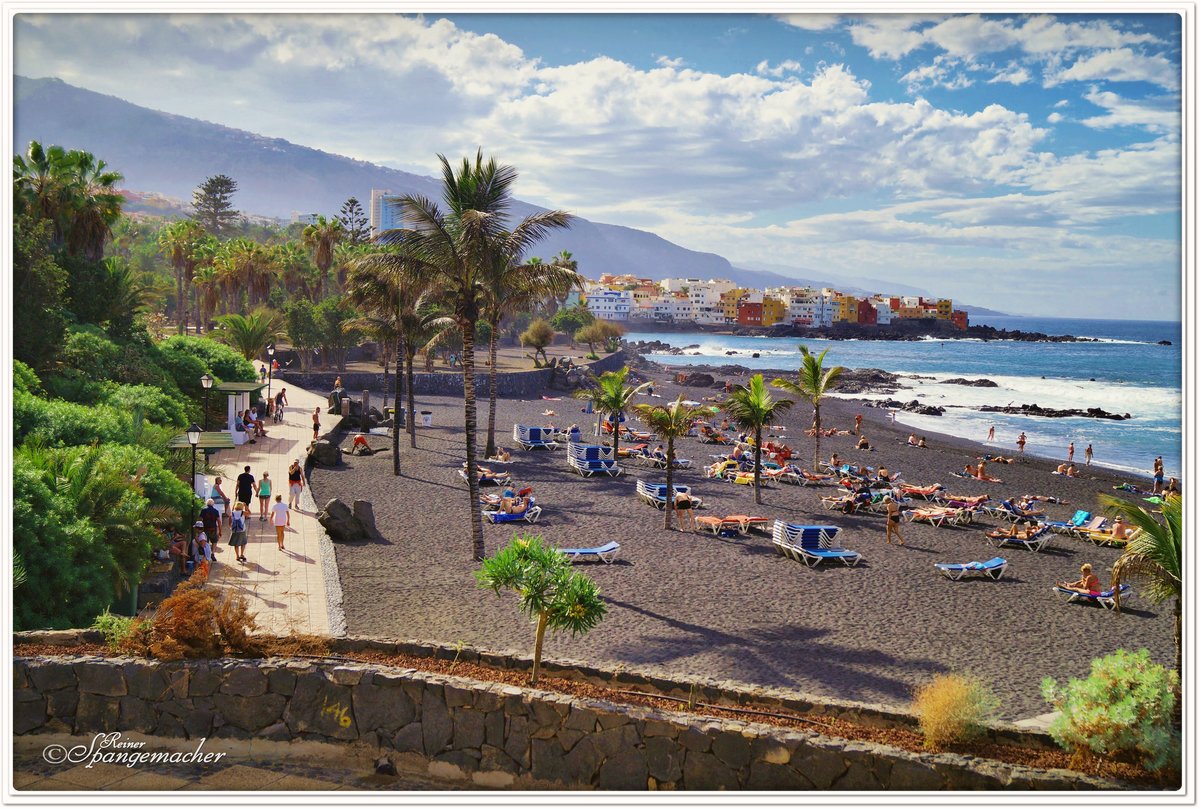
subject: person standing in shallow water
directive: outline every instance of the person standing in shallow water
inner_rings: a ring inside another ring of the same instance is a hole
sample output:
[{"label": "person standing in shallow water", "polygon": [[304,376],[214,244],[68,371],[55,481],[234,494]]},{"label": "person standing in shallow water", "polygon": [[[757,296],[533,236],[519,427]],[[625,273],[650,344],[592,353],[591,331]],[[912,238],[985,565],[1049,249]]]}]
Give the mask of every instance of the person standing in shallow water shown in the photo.
[{"label": "person standing in shallow water", "polygon": [[1073,441],[1069,443],[1068,449],[1067,458],[1068,463],[1073,463],[1073,458],[1075,450],[1074,443]]},{"label": "person standing in shallow water", "polygon": [[994,441],[995,437],[995,425],[990,425],[986,440],[989,442]]},{"label": "person standing in shallow water", "polygon": [[1016,443],[1020,454],[1023,456],[1024,451],[1026,443],[1026,434],[1022,431],[1019,436]]}]

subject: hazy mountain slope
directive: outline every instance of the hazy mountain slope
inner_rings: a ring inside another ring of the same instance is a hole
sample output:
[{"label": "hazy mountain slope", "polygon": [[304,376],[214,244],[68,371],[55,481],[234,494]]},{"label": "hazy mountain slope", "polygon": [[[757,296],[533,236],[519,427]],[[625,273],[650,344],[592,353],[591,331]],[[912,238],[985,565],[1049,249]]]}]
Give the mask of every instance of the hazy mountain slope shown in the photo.
[{"label": "hazy mountain slope", "polygon": [[[190,201],[193,190],[209,176],[226,173],[239,183],[235,204],[243,211],[288,220],[293,212],[335,214],[347,198],[356,196],[366,209],[372,188],[385,188],[397,193],[439,197],[439,183],[433,179],[195,119],[156,111],[110,96],[75,87],[57,79],[14,78],[14,146],[22,152],[30,140],[91,151],[125,176],[124,187]],[[726,277],[748,288],[805,283],[796,277],[804,272],[776,266],[765,270],[737,268],[720,255],[689,250],[648,231],[579,219],[570,230],[553,233],[536,248],[543,258],[568,249],[578,261],[581,271],[594,278],[605,272],[630,273],[658,280],[667,277]],[[519,202],[512,209],[516,217],[542,208]],[[837,285],[837,281],[813,282],[816,286]]]}]

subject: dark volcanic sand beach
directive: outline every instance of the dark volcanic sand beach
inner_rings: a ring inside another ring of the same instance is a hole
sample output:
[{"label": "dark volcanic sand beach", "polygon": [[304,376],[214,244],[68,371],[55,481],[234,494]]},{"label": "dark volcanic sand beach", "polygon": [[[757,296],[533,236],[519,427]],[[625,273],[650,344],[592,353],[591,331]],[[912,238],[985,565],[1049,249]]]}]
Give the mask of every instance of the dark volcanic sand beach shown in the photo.
[{"label": "dark volcanic sand beach", "polygon": [[[781,485],[763,490],[763,506],[754,506],[751,488],[703,478],[700,467],[721,449],[686,438],[677,451],[697,468],[676,476],[706,501],[700,515],[746,513],[808,524],[837,524],[844,528],[838,543],[865,556],[856,568],[826,565],[813,570],[775,553],[769,537],[754,533],[741,540],[663,530],[663,514],[634,497],[636,479],[662,482],[664,473],[631,462],[620,477],[583,479],[567,467],[564,450],[522,452],[511,442],[512,423],[569,425],[575,421],[588,436],[596,417],[581,413],[582,401],[499,400],[497,442],[514,450],[510,469],[517,485],[531,484],[544,511],[534,530],[561,547],[622,543],[617,563],[577,565],[598,582],[610,612],[587,637],[547,636],[546,656],[794,689],[800,692],[904,707],[916,687],[940,671],[968,669],[984,677],[1001,697],[1000,716],[1016,720],[1048,711],[1038,689],[1042,677],[1086,676],[1092,658],[1123,648],[1147,647],[1159,663],[1173,660],[1171,604],[1152,605],[1134,596],[1119,616],[1095,606],[1066,604],[1050,590],[1056,579],[1077,579],[1080,564],[1091,561],[1103,583],[1120,551],[1057,535],[1044,553],[994,548],[982,537],[985,529],[1008,523],[991,520],[958,529],[903,523],[907,547],[885,545],[882,515],[847,516],[822,509],[818,498],[835,490]],[[471,556],[466,486],[455,472],[463,461],[462,399],[418,397],[418,409],[433,411],[434,427],[418,429],[419,448],[413,451],[402,436],[402,477],[393,478],[390,451],[367,458],[348,456],[340,469],[313,469],[311,484],[316,501],[370,499],[385,542],[335,546],[349,634],[466,643],[483,649],[531,652],[534,627],[516,609],[515,599],[477,588]],[[928,435],[928,450],[903,446],[907,432],[887,424],[887,412],[863,407],[852,401],[827,399],[821,410],[825,424],[850,429],[858,412],[876,452],[856,451],[853,436],[822,439],[822,454],[900,472],[909,484],[943,483],[951,493],[991,495],[994,500],[1027,493],[1059,496],[1070,504],[1044,506],[1051,519],[1068,519],[1077,508],[1098,511],[1096,495],[1127,479],[1092,467],[1078,480],[1051,475],[1049,461],[988,465],[999,485],[951,477],[984,449],[969,441]],[[1002,581],[950,581],[935,573],[933,564],[987,559],[1005,555],[1010,565]],[[812,439],[802,435],[811,420],[811,407],[799,402],[781,421],[805,466],[812,457]],[[715,395],[708,389],[675,387],[665,372],[656,374],[655,403]],[[489,555],[513,537],[513,525],[484,525]],[[390,446],[390,438],[377,436],[373,446]],[[479,409],[486,428],[486,398]]]}]

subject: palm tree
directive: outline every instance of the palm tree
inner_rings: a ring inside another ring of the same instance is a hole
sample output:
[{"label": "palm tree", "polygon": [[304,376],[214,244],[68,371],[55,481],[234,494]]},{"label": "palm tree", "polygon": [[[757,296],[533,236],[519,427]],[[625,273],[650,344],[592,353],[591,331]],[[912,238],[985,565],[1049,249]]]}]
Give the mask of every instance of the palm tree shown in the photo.
[{"label": "palm tree", "polygon": [[519,263],[519,257],[527,246],[552,229],[569,227],[573,217],[561,211],[550,211],[532,215],[523,221],[513,233],[506,234],[498,261],[484,279],[486,298],[486,321],[490,324],[489,347],[489,406],[486,451],[485,457],[491,457],[496,452],[495,423],[497,396],[497,352],[500,322],[505,317],[527,309],[548,297],[556,297],[582,285],[584,279],[573,269],[554,263]]},{"label": "palm tree", "polygon": [[189,313],[188,299],[193,275],[197,260],[196,251],[207,235],[203,228],[192,220],[179,220],[160,229],[157,239],[159,250],[170,262],[175,272],[176,290],[176,304],[179,333],[186,334],[188,325]]},{"label": "palm tree", "polygon": [[625,384],[630,370],[627,365],[618,371],[603,372],[597,380],[594,387],[579,390],[574,395],[578,398],[592,400],[594,409],[599,413],[609,415],[613,427],[613,456],[617,458],[620,430],[620,415],[631,406],[635,396],[641,393],[651,386],[649,382],[634,386]]},{"label": "palm tree", "polygon": [[69,179],[66,175],[66,151],[60,146],[43,147],[39,141],[31,141],[25,155],[14,155],[13,177],[14,181],[14,193],[19,209],[36,219],[43,219],[52,222],[55,246],[61,244],[63,239],[63,210],[66,204],[66,189]]},{"label": "palm tree", "polygon": [[690,432],[692,424],[700,414],[700,410],[683,405],[683,395],[681,394],[672,404],[666,406],[645,404],[637,404],[632,407],[634,414],[654,433],[666,442],[667,465],[666,470],[666,490],[668,494],[665,512],[664,528],[670,530],[674,508],[673,485],[673,472],[675,460],[675,439],[685,436]]},{"label": "palm tree", "polygon": [[[1115,590],[1125,580],[1131,579],[1143,582],[1142,595],[1152,603],[1160,603],[1174,597],[1175,669],[1182,675],[1182,557],[1183,544],[1182,501],[1179,496],[1166,496],[1161,505],[1161,520],[1136,504],[1102,494],[1100,500],[1110,513],[1122,515],[1134,528],[1141,529],[1140,533],[1129,541],[1112,569],[1112,586]],[[1118,594],[1115,599],[1116,609],[1120,610],[1120,599]]]},{"label": "palm tree", "polygon": [[811,402],[814,409],[812,427],[815,432],[815,444],[813,470],[817,471],[820,459],[821,418],[820,413],[821,401],[827,393],[837,386],[844,369],[841,365],[825,370],[823,364],[828,348],[817,355],[811,354],[806,346],[801,346],[802,362],[797,381],[778,378],[772,381],[772,385],[802,397]]},{"label": "palm tree", "polygon": [[322,300],[326,295],[329,270],[332,264],[334,255],[334,246],[344,238],[344,230],[340,221],[336,219],[328,220],[323,216],[318,216],[316,222],[306,226],[303,231],[303,242],[314,250],[314,260],[320,274],[319,281],[319,296]]},{"label": "palm tree", "polygon": [[442,196],[446,211],[424,196],[405,196],[399,202],[411,227],[380,234],[380,243],[400,245],[413,270],[432,285],[440,288],[462,337],[465,439],[473,554],[477,561],[485,556],[481,513],[478,508],[479,491],[476,458],[477,411],[475,385],[474,332],[484,304],[483,282],[490,267],[495,266],[505,236],[504,215],[511,202],[511,188],[517,177],[517,171],[492,159],[485,162],[481,149],[473,162],[465,157],[457,171],[443,155],[437,155],[442,167]]},{"label": "palm tree", "polygon": [[754,431],[754,476],[753,485],[756,504],[762,504],[760,486],[762,442],[762,430],[764,426],[769,425],[781,414],[791,408],[794,402],[787,399],[774,400],[766,387],[762,374],[756,374],[751,377],[747,386],[737,385],[722,406],[733,422],[741,428]]},{"label": "palm tree", "polygon": [[237,350],[248,360],[253,360],[260,355],[267,344],[275,340],[280,331],[278,315],[264,308],[259,308],[245,315],[235,313],[217,317],[219,339]]},{"label": "palm tree", "polygon": [[67,198],[67,210],[68,222],[65,233],[68,252],[84,256],[88,261],[100,261],[103,257],[105,244],[112,233],[112,227],[120,217],[123,198],[114,187],[124,178],[120,173],[108,170],[105,162],[84,151],[72,151],[67,154],[72,177]]},{"label": "palm tree", "polygon": [[279,268],[284,288],[291,297],[302,295],[316,302],[317,284],[315,275],[316,271],[311,258],[299,243],[291,241],[274,246],[275,262]]}]

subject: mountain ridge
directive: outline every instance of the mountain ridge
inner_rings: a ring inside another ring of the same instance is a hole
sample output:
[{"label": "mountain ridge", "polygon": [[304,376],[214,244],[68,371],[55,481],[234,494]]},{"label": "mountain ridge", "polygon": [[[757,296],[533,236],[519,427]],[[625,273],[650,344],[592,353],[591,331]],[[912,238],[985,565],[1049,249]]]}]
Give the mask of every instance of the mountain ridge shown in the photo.
[{"label": "mountain ridge", "polygon": [[[206,177],[225,173],[239,182],[236,204],[244,211],[289,220],[293,211],[335,213],[350,196],[368,207],[372,188],[385,188],[400,194],[419,194],[438,200],[441,184],[430,178],[203,120],[140,106],[120,98],[77,87],[56,78],[36,79],[14,75],[13,143],[24,145],[33,140],[90,151],[125,176],[125,184],[132,190],[187,200]],[[755,269],[737,266],[718,254],[688,249],[649,231],[579,218],[569,229],[550,233],[535,249],[544,257],[569,249],[584,274],[594,278],[603,272],[628,273],[657,280],[667,277],[726,278],[746,287],[807,284],[794,268]],[[520,217],[547,209],[514,199],[512,215]],[[883,291],[850,287],[845,280],[836,285],[856,293]],[[789,269],[787,276],[773,270]]]}]

